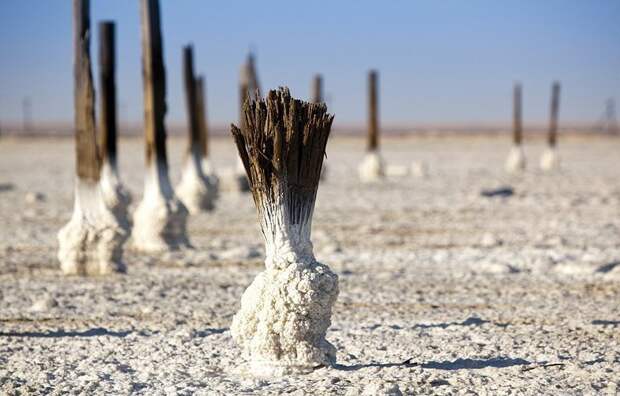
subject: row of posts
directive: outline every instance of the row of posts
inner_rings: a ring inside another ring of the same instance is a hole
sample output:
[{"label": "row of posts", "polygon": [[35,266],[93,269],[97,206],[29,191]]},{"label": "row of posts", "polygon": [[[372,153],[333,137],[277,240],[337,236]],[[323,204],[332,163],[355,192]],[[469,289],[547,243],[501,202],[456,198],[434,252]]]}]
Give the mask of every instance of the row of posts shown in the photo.
[{"label": "row of posts", "polygon": [[[99,156],[92,155],[93,145],[80,145],[85,130],[89,130],[92,126],[84,125],[90,118],[84,118],[84,112],[75,111],[78,142],[78,176],[93,177],[97,171],[97,158],[108,161],[116,168],[117,157],[116,136],[117,136],[115,70],[116,66],[115,47],[115,27],[113,22],[106,21],[99,24],[100,37],[99,46],[101,98],[100,105],[100,129],[101,150]],[[165,143],[166,137],[164,119],[166,109],[165,98],[165,79],[159,20],[159,2],[146,0],[150,5],[142,9],[146,14],[142,25],[144,50],[149,61],[143,63],[145,111],[144,115],[146,142],[146,161],[148,166],[156,159],[158,163],[167,164]],[[186,46],[183,50],[183,71],[190,143],[190,150],[200,150],[199,155],[207,155],[208,149],[207,129],[205,109],[204,77],[195,77],[192,46]],[[377,151],[379,146],[378,71],[372,69],[368,74],[368,118],[367,151]],[[250,55],[240,80],[240,110],[243,101],[248,96],[252,98],[260,97],[260,88],[254,65],[254,57]],[[552,87],[551,113],[547,139],[548,146],[554,147],[557,143],[560,85],[555,81]],[[514,87],[513,143],[521,146],[523,137],[522,118],[522,85],[517,83]],[[316,75],[312,83],[311,101],[319,103],[323,101],[323,81],[321,75]],[[83,107],[78,101],[89,101],[94,92],[86,85],[76,85],[76,107]],[[90,68],[83,64],[86,59],[77,59],[76,73],[89,73]],[[83,23],[88,15],[78,18],[77,23]],[[76,81],[84,81],[81,77]],[[240,125],[244,121],[240,118]]]}]

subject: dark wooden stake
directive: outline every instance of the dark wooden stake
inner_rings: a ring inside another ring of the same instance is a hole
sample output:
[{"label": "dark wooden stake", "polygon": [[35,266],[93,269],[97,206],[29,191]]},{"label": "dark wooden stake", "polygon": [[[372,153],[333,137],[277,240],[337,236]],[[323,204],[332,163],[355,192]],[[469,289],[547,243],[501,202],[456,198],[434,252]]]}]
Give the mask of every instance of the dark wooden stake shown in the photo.
[{"label": "dark wooden stake", "polygon": [[522,145],[522,88],[520,83],[516,83],[514,86],[513,97],[513,143],[516,145]]},{"label": "dark wooden stake", "polygon": [[192,46],[188,45],[183,48],[183,72],[185,91],[188,122],[189,136],[189,143],[188,152],[193,153],[200,154],[202,151],[199,127],[198,113],[197,110],[196,80],[194,75],[193,56],[193,51]]},{"label": "dark wooden stake", "polygon": [[164,121],[166,110],[166,86],[165,71],[163,59],[163,48],[160,23],[160,9],[158,0],[141,0],[142,53],[144,102],[144,114],[146,146],[146,164],[151,165],[155,159],[160,166],[167,166],[166,141],[166,133]]},{"label": "dark wooden stake", "polygon": [[312,88],[312,102],[315,103],[320,103],[324,101],[323,98],[323,82],[322,77],[320,74],[316,74],[313,79]]},{"label": "dark wooden stake", "polygon": [[32,132],[32,103],[29,97],[25,97],[22,101],[22,129],[24,133],[28,133]]},{"label": "dark wooden stake", "polygon": [[90,47],[90,29],[89,0],[73,0],[74,18],[74,97],[77,173],[78,179],[98,182],[100,175],[100,161],[97,143],[95,115],[95,94],[91,70]]},{"label": "dark wooden stake", "polygon": [[378,74],[376,70],[371,70],[368,75],[368,110],[369,114],[368,125],[368,151],[373,151],[377,150],[379,145],[378,108],[378,91],[377,87],[378,83]]},{"label": "dark wooden stake", "polygon": [[251,98],[255,100],[261,98],[261,93],[260,84],[258,79],[258,75],[256,70],[255,59],[254,55],[251,52],[248,56],[247,64],[249,80],[249,94]]},{"label": "dark wooden stake", "polygon": [[114,22],[108,21],[99,22],[99,56],[100,88],[101,92],[100,101],[100,126],[101,146],[102,150],[101,155],[103,161],[108,161],[115,170],[117,165],[117,123],[116,100],[116,92],[115,71],[116,67],[115,46],[115,26]]},{"label": "dark wooden stake", "polygon": [[550,123],[548,137],[548,145],[551,147],[555,147],[557,143],[557,139],[558,117],[559,111],[560,89],[560,83],[556,81],[552,86],[551,112],[550,117]]},{"label": "dark wooden stake", "polygon": [[207,122],[206,111],[206,99],[204,77],[202,76],[198,76],[195,81],[196,99],[196,113],[198,118],[198,122],[200,141],[200,146],[202,150],[201,154],[205,157],[208,157],[209,147],[208,126]]},{"label": "dark wooden stake", "polygon": [[249,89],[250,89],[249,84],[249,71],[247,63],[242,66],[240,74],[239,87],[239,128],[244,131],[245,127],[245,117],[243,112],[244,102],[248,99],[250,94]]}]

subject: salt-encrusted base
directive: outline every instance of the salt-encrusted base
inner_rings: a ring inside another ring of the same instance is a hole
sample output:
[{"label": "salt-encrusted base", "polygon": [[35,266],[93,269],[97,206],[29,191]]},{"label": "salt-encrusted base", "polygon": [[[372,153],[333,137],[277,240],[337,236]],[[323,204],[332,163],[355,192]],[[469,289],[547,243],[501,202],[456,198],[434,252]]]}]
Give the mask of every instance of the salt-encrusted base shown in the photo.
[{"label": "salt-encrusted base", "polygon": [[59,247],[58,258],[60,262],[62,272],[69,275],[103,275],[116,272],[125,272],[125,266],[122,260],[122,247],[127,237],[127,232],[120,226],[112,212],[106,206],[99,183],[78,180],[76,184],[74,211],[71,220],[58,232]]},{"label": "salt-encrusted base", "polygon": [[540,164],[541,169],[545,171],[549,171],[553,170],[558,169],[560,165],[560,161],[559,157],[555,148],[550,147],[546,149],[541,157]]},{"label": "salt-encrusted base", "polygon": [[336,354],[335,347],[325,339],[326,330],[331,324],[331,310],[338,294],[338,278],[328,267],[309,259],[307,263],[291,263],[281,269],[274,265],[268,265],[268,269],[259,274],[242,296],[241,309],[234,317],[231,327],[231,332],[234,339],[243,349],[248,359],[251,373],[258,376],[279,376],[291,373],[307,372],[320,366],[335,364]]},{"label": "salt-encrusted base", "polygon": [[521,145],[514,145],[511,149],[507,158],[505,166],[506,171],[512,173],[520,172],[525,170],[526,165],[526,161],[523,149]]},{"label": "salt-encrusted base", "polygon": [[101,178],[100,182],[101,190],[105,204],[112,212],[121,226],[127,230],[129,229],[128,211],[128,207],[131,202],[131,197],[129,193],[122,184],[119,179],[117,170],[106,160],[101,167]]},{"label": "salt-encrusted base", "polygon": [[423,161],[414,161],[411,165],[411,173],[413,177],[420,178],[424,178],[428,177],[429,173],[429,171],[427,163]]},{"label": "salt-encrusted base", "polygon": [[221,188],[223,191],[238,192],[250,192],[250,187],[249,182],[247,178],[243,164],[243,162],[238,158],[236,166],[234,169],[226,169],[222,175],[221,182]]},{"label": "salt-encrusted base", "polygon": [[136,209],[133,218],[132,245],[137,250],[149,253],[156,253],[190,246],[186,233],[186,226],[188,210],[173,192],[169,182],[167,171],[164,167],[153,166],[148,172],[145,183],[144,197]]},{"label": "salt-encrusted base", "polygon": [[207,157],[203,157],[201,161],[201,165],[202,171],[208,183],[211,187],[215,193],[216,197],[217,197],[219,189],[219,178],[217,175],[216,169],[212,163]]},{"label": "salt-encrusted base", "polygon": [[204,211],[208,211],[214,209],[215,205],[216,195],[215,187],[209,184],[209,182],[202,172],[202,165],[200,160],[195,160],[190,156],[186,161],[183,171],[181,181],[176,190],[176,194],[186,207],[191,214],[195,214]]},{"label": "salt-encrusted base", "polygon": [[381,180],[385,174],[384,168],[385,168],[383,160],[379,152],[377,151],[369,151],[365,156],[362,162],[359,167],[359,172],[360,180],[365,183],[369,182],[373,182]]}]

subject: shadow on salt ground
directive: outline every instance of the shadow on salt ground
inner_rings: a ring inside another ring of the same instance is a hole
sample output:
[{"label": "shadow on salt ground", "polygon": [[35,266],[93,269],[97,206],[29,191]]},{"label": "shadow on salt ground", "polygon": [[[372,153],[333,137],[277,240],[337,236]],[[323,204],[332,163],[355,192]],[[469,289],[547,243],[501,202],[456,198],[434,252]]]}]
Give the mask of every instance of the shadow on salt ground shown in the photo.
[{"label": "shadow on salt ground", "polygon": [[444,329],[451,326],[480,326],[487,323],[490,323],[500,327],[507,327],[509,324],[497,323],[475,317],[470,317],[465,320],[461,322],[454,322],[431,324],[417,324],[412,327],[414,329],[418,329],[439,328]]},{"label": "shadow on salt ground", "polygon": [[[422,323],[420,324],[416,324],[409,328],[414,329],[425,329],[438,328],[443,329],[447,328],[451,326],[461,326],[465,327],[470,326],[480,326],[484,324],[491,324],[500,327],[506,327],[510,325],[507,323],[502,323],[494,322],[486,320],[476,317],[470,317],[461,322],[454,322],[440,323],[426,324]],[[363,329],[375,330],[383,325],[381,324],[376,324]],[[395,330],[400,330],[404,328],[402,326],[396,325],[389,325],[388,327]]]},{"label": "shadow on salt ground", "polygon": [[421,365],[422,368],[445,370],[476,369],[481,369],[490,367],[497,368],[504,368],[516,366],[528,365],[532,363],[522,358],[513,358],[497,357],[499,358],[483,359],[457,359],[453,361],[433,362],[428,362]]},{"label": "shadow on salt ground", "polygon": [[[111,331],[104,328],[94,328],[83,331],[66,331],[62,330],[39,332],[0,332],[0,337],[15,337],[38,338],[51,338],[74,337],[87,337],[106,336],[123,338],[134,332],[133,330],[121,331]],[[221,334],[229,330],[229,328],[208,328],[203,330],[197,330],[192,332],[192,337],[206,337],[215,334]],[[147,336],[153,333],[141,331],[137,333],[143,336]],[[159,333],[157,330],[155,333]]]},{"label": "shadow on salt ground", "polygon": [[476,369],[491,368],[503,368],[527,365],[532,363],[522,358],[512,358],[499,357],[488,359],[457,359],[453,361],[432,362],[420,363],[413,362],[409,359],[399,363],[375,363],[351,365],[350,366],[337,364],[333,368],[344,371],[354,371],[366,368],[386,368],[399,367],[403,368],[414,367],[419,367],[428,369],[447,370]]},{"label": "shadow on salt ground", "polygon": [[603,265],[596,270],[597,273],[607,273],[612,271],[615,267],[620,266],[620,261],[614,261]]},{"label": "shadow on salt ground", "polygon": [[209,336],[215,334],[221,334],[227,331],[229,331],[229,328],[208,328],[204,330],[197,330],[192,332],[192,337],[200,337],[200,338]]},{"label": "shadow on salt ground", "polygon": [[43,338],[81,337],[109,336],[114,337],[125,337],[133,331],[111,331],[104,328],[93,328],[85,331],[66,331],[62,330],[41,332],[0,332],[0,337],[20,337]]},{"label": "shadow on salt ground", "polygon": [[14,189],[14,185],[10,183],[0,183],[0,192],[9,191],[10,191]]},{"label": "shadow on salt ground", "polygon": [[620,326],[620,321],[612,320],[592,320],[591,323],[593,325],[614,326],[612,327]]}]

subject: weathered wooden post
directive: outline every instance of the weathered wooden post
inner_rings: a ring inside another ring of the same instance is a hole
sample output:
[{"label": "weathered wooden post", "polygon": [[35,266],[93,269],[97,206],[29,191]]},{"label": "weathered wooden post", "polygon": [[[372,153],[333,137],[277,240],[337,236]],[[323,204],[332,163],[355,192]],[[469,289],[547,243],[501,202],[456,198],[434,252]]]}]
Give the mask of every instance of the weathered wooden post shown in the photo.
[{"label": "weathered wooden post", "polygon": [[323,80],[321,75],[320,74],[316,74],[313,79],[312,84],[312,102],[315,103],[320,103],[324,101],[323,96]]},{"label": "weathered wooden post", "polygon": [[196,94],[196,112],[198,120],[200,147],[203,156],[208,156],[209,151],[208,132],[208,127],[206,115],[206,98],[204,78],[202,75],[197,75],[194,82]]},{"label": "weathered wooden post", "polygon": [[141,0],[142,57],[144,98],[144,112],[146,151],[146,173],[144,195],[134,214],[133,243],[136,249],[147,252],[158,252],[190,246],[186,234],[186,223],[188,211],[175,195],[170,184],[166,151],[166,133],[164,121],[166,110],[166,85],[160,22],[160,10],[158,0]]},{"label": "weathered wooden post", "polygon": [[217,196],[218,190],[218,178],[214,166],[209,159],[210,143],[209,131],[207,119],[207,107],[204,77],[200,74],[195,81],[197,114],[199,123],[200,141],[200,145],[202,148],[202,170],[210,187],[214,192],[215,196]]},{"label": "weathered wooden post", "polygon": [[97,136],[95,116],[95,94],[91,70],[90,45],[91,32],[90,27],[89,0],[73,0],[74,24],[74,97],[76,156],[76,178],[74,211],[71,220],[58,233],[59,245],[58,257],[60,261],[62,271],[66,274],[98,275],[124,271],[125,267],[122,261],[122,247],[127,235],[119,225],[111,211],[106,207],[100,185],[101,160],[97,144]]},{"label": "weathered wooden post", "polygon": [[[321,74],[315,74],[312,81],[311,90],[311,101],[316,104],[324,102],[323,93],[323,79]],[[323,181],[327,179],[328,171],[327,163],[324,159],[320,180]]]},{"label": "weathered wooden post", "polygon": [[211,210],[214,208],[215,194],[203,173],[202,164],[204,149],[204,140],[201,136],[198,103],[198,94],[196,88],[196,79],[194,73],[193,50],[189,45],[183,48],[183,72],[188,120],[189,142],[181,181],[176,190],[179,198],[191,213],[197,213],[201,211]]},{"label": "weathered wooden post", "polygon": [[260,99],[246,102],[244,106],[245,130],[231,126],[233,136],[248,176],[266,248],[266,270],[259,274],[243,294],[240,310],[234,317],[231,327],[232,337],[243,349],[249,360],[251,372],[257,375],[282,375],[298,372],[308,372],[318,367],[335,364],[336,350],[324,337],[331,322],[332,307],[338,295],[338,278],[328,267],[317,262],[313,254],[311,235],[312,217],[325,149],[333,118],[327,111],[325,104],[312,104],[291,98],[287,88],[276,91],[270,91],[265,100]]},{"label": "weathered wooden post", "polygon": [[506,162],[506,170],[509,172],[517,172],[525,170],[526,162],[522,144],[522,88],[520,83],[515,83],[513,90],[513,120],[512,141],[513,145]]},{"label": "weathered wooden post", "polygon": [[365,157],[359,168],[360,178],[362,182],[372,182],[377,181],[383,178],[385,174],[384,167],[384,163],[379,151],[379,137],[378,104],[378,72],[372,69],[368,74],[368,129],[367,152]]},{"label": "weathered wooden post", "polygon": [[100,126],[102,166],[101,173],[101,187],[106,204],[117,218],[120,224],[128,228],[128,215],[127,208],[131,201],[130,195],[121,183],[118,172],[117,151],[117,136],[116,85],[115,26],[114,22],[104,21],[99,23],[99,68],[101,93],[100,98]]},{"label": "weathered wooden post", "polygon": [[30,134],[32,131],[32,103],[30,97],[25,97],[22,101],[22,130],[24,134]]},{"label": "weathered wooden post", "polygon": [[560,163],[559,157],[556,150],[557,142],[558,117],[559,113],[560,89],[560,83],[556,81],[552,86],[552,94],[550,108],[550,123],[547,138],[547,148],[542,156],[540,165],[543,170],[552,170],[558,168]]},{"label": "weathered wooden post", "polygon": [[239,109],[238,120],[240,128],[245,128],[245,123],[243,109],[244,104],[246,100],[250,97],[250,80],[251,80],[249,67],[247,62],[241,65],[239,77],[239,86],[238,90],[239,94]]},{"label": "weathered wooden post", "polygon": [[[238,106],[239,111],[238,120],[239,128],[245,131],[245,122],[243,110],[245,101],[251,99],[252,95],[252,86],[256,87],[256,76],[251,76],[256,73],[253,69],[253,63],[249,62],[253,55],[250,54],[247,59],[240,68],[238,93]],[[223,189],[238,192],[249,192],[250,188],[243,163],[240,157],[237,156],[237,160],[235,166],[223,179]],[[256,97],[256,88],[254,91],[254,97]]]},{"label": "weathered wooden post", "polygon": [[248,56],[247,62],[248,80],[248,84],[249,96],[254,100],[261,98],[261,92],[260,85],[256,68],[255,57],[253,53],[249,53]]}]

